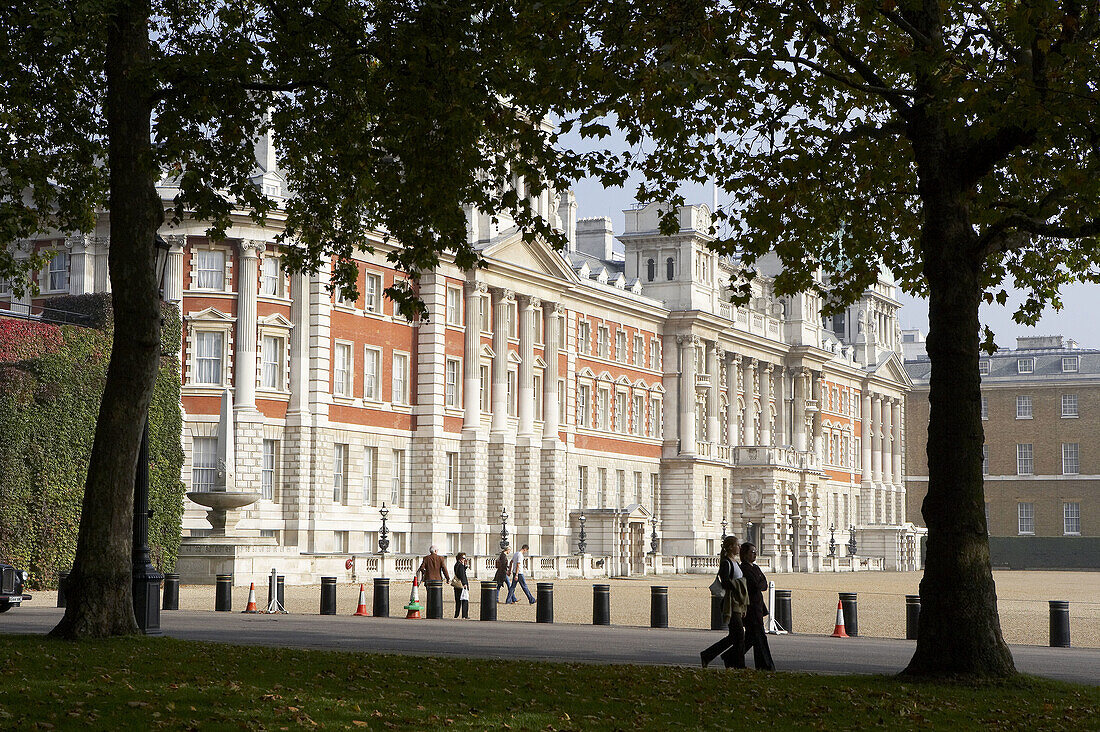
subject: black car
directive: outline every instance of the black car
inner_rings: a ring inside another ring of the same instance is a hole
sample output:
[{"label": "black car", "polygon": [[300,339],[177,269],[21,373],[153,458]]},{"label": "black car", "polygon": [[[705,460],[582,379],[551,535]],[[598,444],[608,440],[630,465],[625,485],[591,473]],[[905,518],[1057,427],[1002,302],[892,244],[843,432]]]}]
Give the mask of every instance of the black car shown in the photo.
[{"label": "black car", "polygon": [[13,606],[18,606],[25,600],[30,600],[32,596],[23,592],[24,584],[28,578],[27,573],[8,564],[0,563],[0,573],[2,577],[0,581],[0,613],[5,612]]}]

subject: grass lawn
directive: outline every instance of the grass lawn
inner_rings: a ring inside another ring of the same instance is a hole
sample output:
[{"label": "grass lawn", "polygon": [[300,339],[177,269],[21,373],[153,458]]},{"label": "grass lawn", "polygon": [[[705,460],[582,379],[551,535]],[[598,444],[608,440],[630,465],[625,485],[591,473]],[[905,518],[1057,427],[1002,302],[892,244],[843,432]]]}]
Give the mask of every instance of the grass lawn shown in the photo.
[{"label": "grass lawn", "polygon": [[215,645],[164,638],[132,638],[74,644],[34,636],[3,636],[4,665],[0,669],[0,729],[298,729],[303,728],[434,729],[444,727],[483,729],[651,729],[715,727],[735,730],[893,728],[1100,729],[1100,689],[1025,677],[1010,683],[979,685],[916,684],[879,676],[815,676],[803,674],[707,671],[693,668],[585,665],[361,654]]}]

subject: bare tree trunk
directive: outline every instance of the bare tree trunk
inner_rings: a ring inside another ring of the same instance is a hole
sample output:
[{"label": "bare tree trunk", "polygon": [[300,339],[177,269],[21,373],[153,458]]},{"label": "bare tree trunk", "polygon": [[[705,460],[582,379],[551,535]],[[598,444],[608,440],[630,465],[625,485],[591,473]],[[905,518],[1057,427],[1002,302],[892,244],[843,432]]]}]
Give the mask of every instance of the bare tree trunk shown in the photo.
[{"label": "bare tree trunk", "polygon": [[943,205],[926,205],[926,220],[921,242],[930,290],[928,351],[931,364],[929,400],[930,410],[927,446],[929,481],[922,512],[929,531],[925,572],[920,585],[921,608],[916,651],[904,673],[919,676],[959,676],[1004,677],[1015,673],[1013,660],[1000,630],[985,518],[982,467],[983,430],[980,411],[979,342],[979,306],[983,290],[981,282],[982,257],[973,251],[974,234],[960,197]]},{"label": "bare tree trunk", "polygon": [[158,284],[155,280],[154,236],[163,218],[163,208],[155,188],[156,175],[150,138],[152,87],[149,64],[149,0],[120,0],[112,11],[106,51],[110,232],[109,268],[115,321],[113,344],[87,477],[75,561],[67,586],[68,601],[65,616],[51,634],[66,638],[99,637],[128,634],[137,630],[132,600],[131,553],[135,469],[141,435],[156,375],[160,335]]}]

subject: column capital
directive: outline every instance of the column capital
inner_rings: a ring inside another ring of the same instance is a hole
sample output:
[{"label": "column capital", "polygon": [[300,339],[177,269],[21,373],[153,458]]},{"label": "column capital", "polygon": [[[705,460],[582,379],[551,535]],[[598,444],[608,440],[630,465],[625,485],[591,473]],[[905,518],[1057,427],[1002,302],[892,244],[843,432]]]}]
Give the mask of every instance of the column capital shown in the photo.
[{"label": "column capital", "polygon": [[759,366],[759,370],[766,374],[771,374],[773,370],[777,368],[775,364],[768,362],[761,361]]},{"label": "column capital", "polygon": [[488,287],[485,282],[467,280],[464,284],[464,290],[466,295],[478,295],[486,293],[488,291]]},{"label": "column capital", "polygon": [[245,258],[255,258],[266,251],[266,243],[260,240],[242,239],[239,244],[240,255]]},{"label": "column capital", "polygon": [[878,393],[872,393],[870,396],[873,402],[883,402],[884,396]]},{"label": "column capital", "polygon": [[739,353],[731,352],[731,357],[730,361],[734,366],[740,367],[744,359],[744,357]]},{"label": "column capital", "polygon": [[505,288],[493,287],[490,288],[493,293],[497,295],[499,302],[513,302],[516,298],[516,292],[513,290]]},{"label": "column capital", "polygon": [[719,343],[715,341],[714,346],[714,351],[716,358],[720,361],[724,361],[725,357],[727,353],[726,349]]},{"label": "column capital", "polygon": [[542,305],[543,312],[552,317],[559,317],[565,314],[565,308],[561,302],[549,301],[544,301]]},{"label": "column capital", "polygon": [[681,334],[676,336],[678,342],[684,346],[698,346],[701,340],[700,336],[693,334]]},{"label": "column capital", "polygon": [[173,251],[181,250],[185,247],[187,236],[183,234],[171,234],[163,236],[163,238],[170,246]]},{"label": "column capital", "polygon": [[90,247],[91,237],[84,234],[71,235],[64,238],[64,247],[70,252],[76,250],[82,252]]},{"label": "column capital", "polygon": [[535,309],[541,307],[541,298],[534,296],[523,295],[519,296],[523,303],[523,307],[527,309]]}]

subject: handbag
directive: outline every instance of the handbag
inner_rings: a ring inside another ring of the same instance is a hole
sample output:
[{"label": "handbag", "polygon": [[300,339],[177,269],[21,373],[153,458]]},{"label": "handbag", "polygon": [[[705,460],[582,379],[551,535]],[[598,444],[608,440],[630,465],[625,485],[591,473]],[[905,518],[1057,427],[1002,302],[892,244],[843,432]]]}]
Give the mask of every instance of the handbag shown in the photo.
[{"label": "handbag", "polygon": [[461,579],[456,576],[451,579],[450,583],[453,587],[458,588],[464,588],[465,586]]},{"label": "handbag", "polygon": [[712,583],[708,586],[712,597],[717,598],[724,598],[726,594],[726,591],[721,582],[721,581],[717,575]]}]

